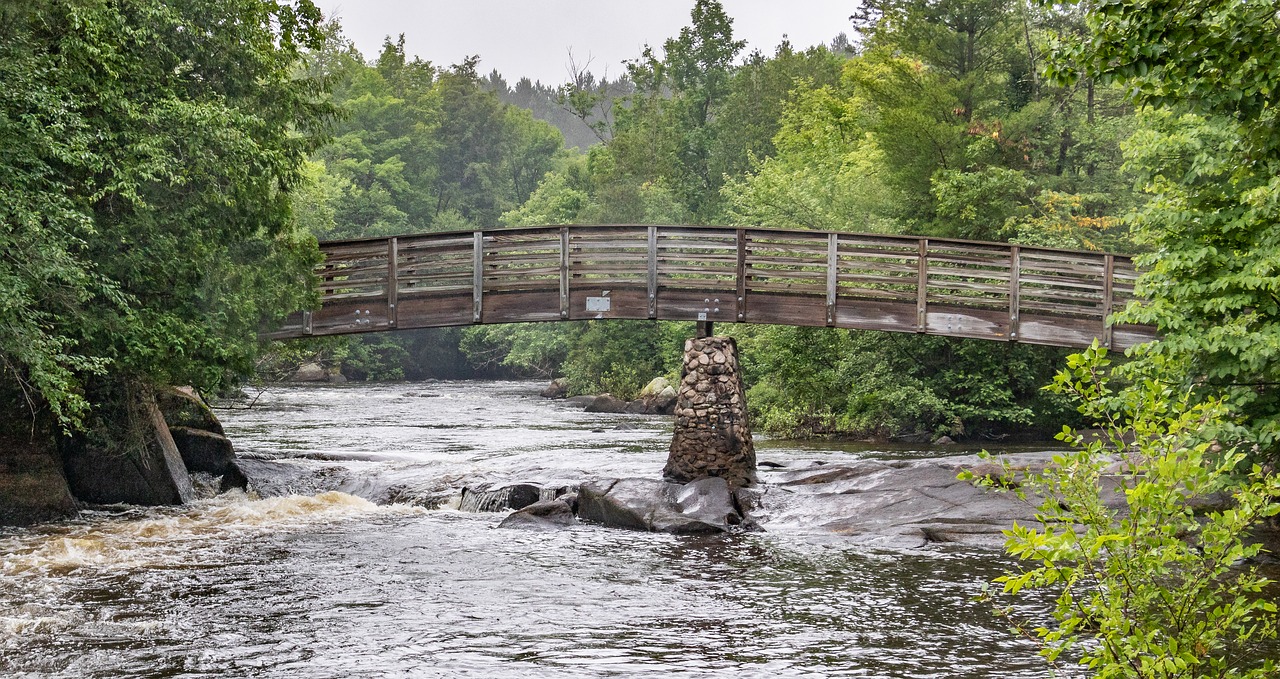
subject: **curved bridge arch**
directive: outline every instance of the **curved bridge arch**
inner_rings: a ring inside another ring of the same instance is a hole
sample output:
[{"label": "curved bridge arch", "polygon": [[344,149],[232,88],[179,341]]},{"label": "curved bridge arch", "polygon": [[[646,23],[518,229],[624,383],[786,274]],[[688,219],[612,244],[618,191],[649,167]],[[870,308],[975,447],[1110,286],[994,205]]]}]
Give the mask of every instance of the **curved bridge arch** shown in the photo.
[{"label": "curved bridge arch", "polygon": [[896,331],[1070,347],[1087,346],[1096,338],[1107,347],[1121,349],[1156,338],[1153,327],[1105,324],[1109,315],[1132,299],[1136,271],[1130,258],[1115,254],[933,238],[747,227],[576,225],[447,232],[321,243],[326,259],[317,269],[322,297],[319,309],[292,314],[271,338],[280,339],[442,326],[597,319],[647,319],[761,323]]}]

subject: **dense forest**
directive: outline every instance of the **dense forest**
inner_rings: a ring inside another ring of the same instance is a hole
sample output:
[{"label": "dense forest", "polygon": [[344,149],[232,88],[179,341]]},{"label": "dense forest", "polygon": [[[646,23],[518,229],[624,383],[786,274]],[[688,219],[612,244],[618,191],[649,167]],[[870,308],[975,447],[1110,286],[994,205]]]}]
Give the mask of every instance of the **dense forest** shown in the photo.
[{"label": "dense forest", "polygon": [[[1143,201],[1123,166],[1121,146],[1140,126],[1133,106],[1116,87],[1053,84],[1037,76],[1048,38],[1083,28],[1081,17],[993,0],[980,3],[869,3],[830,44],[801,49],[784,42],[771,53],[747,52],[719,3],[695,2],[689,26],[659,46],[646,47],[614,82],[573,67],[571,80],[556,89],[521,78],[513,89],[496,71],[481,77],[474,57],[445,69],[406,56],[402,39],[388,38],[376,58],[364,57],[330,24],[325,46],[307,55],[307,73],[333,82],[329,103],[344,114],[330,143],[313,154],[305,168],[311,184],[294,199],[301,223],[321,240],[477,227],[580,223],[733,224],[943,236],[1134,252],[1123,215]],[[780,434],[873,437],[1002,437],[1014,432],[1045,436],[1075,415],[1062,399],[1041,392],[1065,351],[985,342],[832,330],[737,326],[730,330],[743,344],[757,427]],[[277,348],[263,376],[282,376],[301,360],[317,361],[351,379],[378,379],[509,375],[566,377],[572,390],[630,396],[652,377],[673,372],[685,327],[631,321],[416,332]]]},{"label": "dense forest", "polygon": [[[1244,155],[1238,133],[1200,114],[1212,91],[1179,97],[1154,84],[1139,93],[1127,78],[1151,74],[1090,72],[1068,53],[1099,33],[1084,7],[1040,7],[1004,0],[876,0],[864,4],[828,45],[747,52],[719,2],[694,1],[688,26],[659,45],[647,46],[612,80],[571,64],[571,79],[557,87],[478,72],[478,56],[444,68],[406,54],[402,38],[389,36],[377,55],[363,55],[309,4],[243,4],[177,10],[160,3],[86,9],[60,2],[4,4],[4,122],[4,323],[0,328],[8,399],[71,429],[92,413],[93,394],[120,381],[187,383],[213,394],[248,379],[277,380],[305,361],[352,379],[494,376],[564,376],[574,392],[629,396],[654,376],[673,373],[687,325],[643,322],[590,322],[406,332],[260,347],[254,336],[284,311],[306,305],[315,240],[511,225],[583,223],[719,223],[929,235],[1150,254],[1146,293],[1170,296],[1126,313],[1168,333],[1148,357],[1184,365],[1187,383],[1225,388],[1271,443],[1277,409],[1269,345],[1258,339],[1271,304],[1266,254],[1226,258],[1215,238],[1254,253],[1252,225],[1272,209],[1264,162]],[[757,428],[789,436],[899,437],[1045,435],[1079,416],[1064,397],[1042,390],[1066,352],[1024,345],[869,332],[742,325],[730,330],[741,341]],[[1250,65],[1230,115],[1269,119],[1267,73]],[[1186,187],[1213,180],[1231,188],[1221,196],[1191,195]],[[1250,131],[1251,153],[1270,163],[1268,140]],[[90,20],[105,28],[84,38],[69,28]],[[1210,206],[1223,222],[1187,220]],[[224,35],[211,27],[232,19],[242,30]]]}]

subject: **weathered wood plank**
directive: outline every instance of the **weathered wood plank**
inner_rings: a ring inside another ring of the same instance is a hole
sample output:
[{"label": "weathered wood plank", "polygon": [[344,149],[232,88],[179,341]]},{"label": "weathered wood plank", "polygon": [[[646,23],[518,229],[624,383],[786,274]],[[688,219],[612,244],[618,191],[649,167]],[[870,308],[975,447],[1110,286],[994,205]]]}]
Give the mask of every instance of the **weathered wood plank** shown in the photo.
[{"label": "weathered wood plank", "polygon": [[[598,317],[760,322],[893,330],[1076,346],[1084,346],[1095,336],[1118,349],[1155,337],[1152,328],[1103,324],[1114,309],[1132,299],[1138,273],[1129,258],[1095,252],[1077,252],[1003,244],[872,234],[852,234],[765,228],[615,225],[530,227],[365,239],[323,244],[326,260],[317,269],[322,308],[292,315],[272,338],[471,323],[524,322]],[[586,312],[586,297],[610,297],[609,311]]]}]

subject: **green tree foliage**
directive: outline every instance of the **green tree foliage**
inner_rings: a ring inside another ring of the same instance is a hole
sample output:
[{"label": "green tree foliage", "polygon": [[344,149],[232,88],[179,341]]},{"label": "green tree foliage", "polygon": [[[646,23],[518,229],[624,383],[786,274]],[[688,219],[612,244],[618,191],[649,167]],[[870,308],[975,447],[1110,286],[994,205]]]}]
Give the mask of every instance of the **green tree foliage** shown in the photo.
[{"label": "green tree foliage", "polygon": [[894,196],[885,183],[886,161],[869,130],[869,113],[864,101],[847,93],[848,88],[822,87],[800,91],[784,110],[780,128],[773,140],[775,155],[755,160],[752,173],[728,180],[722,190],[729,221],[739,224],[863,232],[894,232],[897,227],[891,216],[894,212]]},{"label": "green tree foliage", "polygon": [[301,51],[321,44],[320,13],[310,1],[282,3],[255,0],[101,3],[42,0],[0,5],[5,28],[0,40],[0,240],[4,254],[0,261],[0,348],[6,383],[22,387],[33,410],[44,407],[65,426],[75,426],[87,410],[86,381],[108,370],[120,379],[216,387],[227,373],[249,373],[262,322],[302,304],[315,254],[314,239],[298,231],[290,211],[291,192],[303,179],[302,165],[331,109],[320,101],[321,82],[295,73]]},{"label": "green tree foliage", "polygon": [[1280,248],[1280,139],[1276,118],[1280,100],[1280,45],[1275,38],[1278,28],[1275,4],[1229,0],[1208,0],[1183,6],[1143,0],[1125,0],[1088,7],[1084,35],[1072,41],[1065,35],[1049,73],[1066,83],[1088,78],[1120,84],[1134,103],[1156,107],[1127,148],[1128,161],[1152,198],[1133,220],[1138,239],[1151,250],[1139,263],[1148,270],[1138,287],[1151,302],[1129,308],[1122,317],[1127,321],[1157,324],[1164,339],[1139,353],[1178,363],[1185,380],[1207,397],[1222,394],[1243,415],[1268,454],[1275,458],[1280,435],[1280,403],[1275,386],[1280,380],[1280,309],[1277,305],[1277,254]]},{"label": "green tree foliage", "polygon": [[332,143],[315,154],[325,173],[307,198],[321,202],[307,211],[334,213],[330,227],[315,234],[322,238],[350,238],[497,225],[502,214],[526,202],[546,173],[558,166],[564,153],[562,137],[552,126],[534,119],[530,111],[503,103],[476,71],[477,56],[445,70],[405,54],[403,35],[395,42],[387,38],[377,59],[367,64],[336,26],[330,26],[328,42],[309,56],[311,72],[333,79],[333,103],[345,114]]},{"label": "green tree foliage", "polygon": [[756,422],[766,430],[793,436],[837,435],[864,438],[931,438],[940,435],[981,437],[1016,431],[1049,435],[1070,413],[1061,400],[1041,393],[1040,387],[1049,379],[1063,352],[1057,349],[904,334],[776,326],[754,328],[740,339],[749,385],[748,402],[755,412]]},{"label": "green tree foliage", "polygon": [[[1206,431],[1223,430],[1229,423],[1229,412],[1221,401],[1199,399],[1155,376],[1144,376],[1128,389],[1112,391],[1106,350],[1096,346],[1068,359],[1067,368],[1056,376],[1050,390],[1073,398],[1088,421],[1103,426],[1104,436],[1089,442],[1069,427],[1058,436],[1078,451],[1054,457],[1054,465],[1039,473],[982,480],[987,487],[1012,488],[1020,498],[1038,503],[1040,528],[1017,525],[1007,532],[1007,551],[1032,566],[996,579],[1007,595],[1043,588],[1055,592],[1054,627],[1014,619],[1016,629],[1042,643],[1042,655],[1052,664],[1075,656],[1094,676],[1150,679],[1208,677],[1257,678],[1274,677],[1278,666],[1257,643],[1276,639],[1280,624],[1276,604],[1262,593],[1269,582],[1253,565],[1240,565],[1260,553],[1262,546],[1250,539],[1250,532],[1262,519],[1280,513],[1280,477],[1253,466],[1242,482],[1236,473],[1245,454],[1207,439]],[[1223,497],[1230,497],[1229,507],[1205,510]],[[1115,450],[1124,463],[1117,474]]]}]

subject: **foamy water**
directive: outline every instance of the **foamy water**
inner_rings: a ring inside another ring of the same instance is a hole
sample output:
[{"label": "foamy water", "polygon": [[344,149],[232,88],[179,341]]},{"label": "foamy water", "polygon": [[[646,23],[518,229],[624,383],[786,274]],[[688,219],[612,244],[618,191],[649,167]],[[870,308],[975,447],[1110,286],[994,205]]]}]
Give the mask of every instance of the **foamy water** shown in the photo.
[{"label": "foamy water", "polygon": [[[671,536],[580,526],[547,534],[495,529],[502,516],[431,508],[465,485],[522,481],[550,485],[613,476],[657,476],[671,435],[669,419],[640,416],[589,414],[537,398],[535,383],[448,383],[274,389],[253,409],[220,412],[260,495],[233,493],[179,508],[106,509],[63,524],[0,533],[0,675],[40,677],[828,677],[1046,677],[1029,644],[1013,639],[974,597],[1004,563],[995,554],[946,550],[906,554],[871,551],[804,528],[804,516],[769,533],[719,537]],[[760,442],[760,458],[786,463],[885,454],[910,457],[914,452]]]}]

